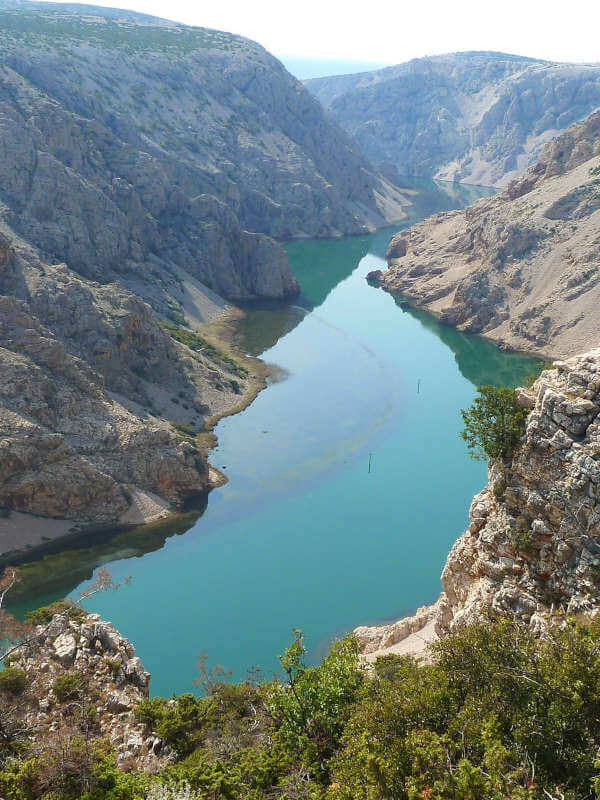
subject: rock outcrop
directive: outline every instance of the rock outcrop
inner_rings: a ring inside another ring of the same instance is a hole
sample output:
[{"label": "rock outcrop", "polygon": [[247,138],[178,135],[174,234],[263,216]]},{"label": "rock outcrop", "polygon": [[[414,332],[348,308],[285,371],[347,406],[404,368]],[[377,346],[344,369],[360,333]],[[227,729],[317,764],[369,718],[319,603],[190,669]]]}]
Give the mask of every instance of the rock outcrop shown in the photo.
[{"label": "rock outcrop", "polygon": [[390,164],[401,175],[415,175],[504,187],[535,162],[544,144],[574,123],[583,119],[600,106],[600,64],[559,64],[492,52],[470,52],[423,58],[371,72],[310,80],[305,84],[330,110],[334,119],[357,140],[363,151],[374,163]]},{"label": "rock outcrop", "polygon": [[539,160],[520,180],[512,182],[502,194],[481,200],[465,210],[436,215],[393,237],[388,252],[389,270],[371,277],[387,290],[403,296],[410,303],[434,313],[444,322],[467,332],[480,333],[510,348],[548,357],[568,357],[583,352],[600,341],[600,325],[597,312],[600,291],[600,111],[548,143]]},{"label": "rock outcrop", "polygon": [[10,667],[25,672],[24,691],[18,696],[18,706],[5,712],[4,723],[11,712],[28,732],[28,741],[34,751],[67,748],[70,740],[85,739],[89,745],[108,739],[116,751],[117,763],[144,771],[157,772],[168,760],[168,747],[135,719],[134,709],[149,693],[150,676],[137,656],[133,645],[117,631],[111,623],[103,622],[97,614],[65,612],[54,615],[49,623],[38,625],[25,641],[10,657]]},{"label": "rock outcrop", "polygon": [[474,498],[470,511],[470,525],[453,546],[442,574],[443,594],[433,607],[421,609],[417,616],[382,628],[361,628],[356,631],[368,655],[402,651],[402,641],[428,628],[428,641],[480,618],[489,610],[515,617],[538,632],[551,622],[562,622],[566,615],[600,612],[600,348],[583,355],[555,363],[553,369],[544,370],[531,389],[518,390],[519,402],[530,411],[522,444],[511,458],[490,464],[488,486]]}]

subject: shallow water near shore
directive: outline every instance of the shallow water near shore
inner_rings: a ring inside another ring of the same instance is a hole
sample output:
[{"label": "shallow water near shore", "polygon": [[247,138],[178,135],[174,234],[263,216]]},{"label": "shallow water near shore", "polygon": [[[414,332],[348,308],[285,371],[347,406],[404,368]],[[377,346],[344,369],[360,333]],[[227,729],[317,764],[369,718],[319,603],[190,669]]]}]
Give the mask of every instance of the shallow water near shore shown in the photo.
[{"label": "shallow water near shore", "polygon": [[[185,534],[168,537],[161,548],[145,553],[142,546],[105,548],[100,560],[107,563],[117,581],[131,574],[133,582],[116,592],[96,595],[88,604],[132,640],[151,675],[153,695],[192,690],[198,652],[206,650],[209,660],[231,670],[233,679],[243,678],[248,668],[258,665],[268,676],[278,668],[277,656],[289,643],[294,626],[305,632],[312,659],[319,657],[331,638],[362,624],[400,616],[438,597],[440,572],[449,549],[466,524],[470,499],[486,482],[485,464],[470,460],[458,435],[461,428],[460,409],[470,404],[480,384],[516,385],[535,368],[535,360],[502,352],[489,342],[445,328],[429,315],[400,307],[393,297],[365,283],[367,272],[384,267],[385,249],[394,228],[371,236],[292,243],[288,248],[291,264],[303,290],[296,304],[249,309],[239,324],[239,342],[246,351],[278,366],[278,378],[244,412],[221,421],[215,431],[220,441],[210,461],[228,475],[229,484],[210,493],[206,511]],[[441,209],[470,203],[481,190],[416,182],[415,219]],[[65,593],[68,573],[62,587],[44,588],[26,601],[29,608]],[[53,569],[50,561],[36,565],[41,572]]]}]

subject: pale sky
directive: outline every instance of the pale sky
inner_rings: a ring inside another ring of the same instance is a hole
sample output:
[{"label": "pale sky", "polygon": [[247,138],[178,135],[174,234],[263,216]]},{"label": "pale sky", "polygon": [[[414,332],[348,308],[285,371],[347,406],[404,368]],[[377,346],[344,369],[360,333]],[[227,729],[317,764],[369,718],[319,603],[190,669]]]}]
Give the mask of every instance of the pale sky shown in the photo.
[{"label": "pale sky", "polygon": [[91,4],[131,9],[191,24],[239,33],[257,41],[277,56],[298,56],[373,61],[394,64],[416,57],[463,50],[495,50],[557,61],[600,61],[600,0],[494,0],[410,0],[371,0],[359,3],[352,0],[303,0],[296,2],[276,0],[97,0]]}]

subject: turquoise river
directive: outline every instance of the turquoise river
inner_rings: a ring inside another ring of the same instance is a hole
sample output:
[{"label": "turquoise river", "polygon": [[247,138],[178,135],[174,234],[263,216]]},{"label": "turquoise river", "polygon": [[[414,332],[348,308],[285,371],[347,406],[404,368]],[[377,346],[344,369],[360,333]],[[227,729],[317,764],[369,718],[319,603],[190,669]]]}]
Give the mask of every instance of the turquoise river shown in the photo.
[{"label": "turquoise river", "polygon": [[[403,225],[371,236],[292,243],[288,249],[291,264],[303,290],[296,304],[249,310],[239,326],[239,340],[245,350],[279,367],[278,378],[243,412],[220,422],[216,430],[220,442],[210,461],[228,475],[229,484],[211,493],[204,513],[158,535],[117,536],[102,544],[48,557],[33,566],[41,577],[59,571],[59,581],[41,583],[25,605],[34,607],[85,585],[94,568],[106,563],[117,580],[132,576],[129,586],[93,597],[87,604],[131,638],[152,678],[153,694],[191,691],[199,652],[232,671],[233,678],[243,678],[248,668],[259,666],[268,677],[278,668],[277,655],[286,647],[294,627],[304,630],[313,660],[322,655],[331,640],[358,625],[398,617],[434,600],[440,591],[440,574],[447,552],[466,524],[470,500],[486,481],[485,464],[470,460],[458,435],[461,428],[460,409],[469,406],[480,384],[515,385],[536,367],[533,360],[501,352],[489,342],[445,328],[430,316],[401,307],[392,296],[368,285],[364,278],[371,269],[384,268],[384,253],[391,234]],[[420,182],[411,222],[435,211],[472,202],[483,190],[450,187]]]}]

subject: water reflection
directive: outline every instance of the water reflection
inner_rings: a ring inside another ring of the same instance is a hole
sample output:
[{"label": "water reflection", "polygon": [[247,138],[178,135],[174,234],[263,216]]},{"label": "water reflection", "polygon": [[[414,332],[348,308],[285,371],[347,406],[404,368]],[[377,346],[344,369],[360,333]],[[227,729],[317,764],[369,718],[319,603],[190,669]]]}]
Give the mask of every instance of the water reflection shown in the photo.
[{"label": "water reflection", "polygon": [[101,532],[82,534],[66,550],[58,541],[53,548],[59,552],[47,552],[42,558],[22,559],[18,566],[21,580],[11,591],[7,605],[13,613],[22,616],[30,610],[70,594],[79,584],[92,578],[95,569],[113,560],[139,557],[162,548],[167,538],[186,533],[205,512],[208,501],[208,493],[195,499],[194,510],[178,514],[167,521],[115,533],[108,530]]},{"label": "water reflection", "polygon": [[502,351],[493,343],[481,337],[466,334],[439,322],[436,318],[424,311],[409,307],[401,297],[396,296],[394,299],[403,312],[418,320],[424,328],[432,332],[453,351],[457,365],[462,375],[476,387],[484,385],[507,386],[513,387],[522,383],[525,378],[535,371],[536,361],[529,356],[509,355]]},{"label": "water reflection", "polygon": [[[480,479],[476,468],[464,467],[464,453],[454,430],[456,410],[468,402],[473,390],[463,383],[440,341],[452,349],[461,374],[475,386],[486,382],[517,383],[525,366],[490,344],[444,327],[423,312],[400,313],[389,296],[366,285],[363,275],[380,264],[392,232],[411,223],[414,217],[400,225],[370,236],[293,243],[288,247],[291,263],[303,289],[299,305],[274,304],[249,308],[239,323],[239,342],[246,351],[284,365],[291,378],[269,389],[243,414],[219,424],[219,449],[212,455],[215,465],[226,464],[231,484],[211,495],[208,512],[186,537],[164,544],[169,537],[189,530],[204,510],[167,524],[92,540],[23,565],[23,592],[15,610],[22,612],[69,593],[99,566],[111,561],[119,574],[137,573],[125,608],[110,598],[98,599],[97,608],[125,629],[129,624],[142,652],[144,646],[143,625],[158,625],[167,610],[156,606],[150,586],[171,581],[164,591],[177,595],[192,616],[190,630],[207,625],[197,633],[202,645],[229,667],[242,657],[240,648],[219,658],[214,642],[227,639],[222,621],[238,619],[235,635],[239,635],[250,601],[256,604],[253,619],[263,619],[265,642],[260,644],[253,632],[245,652],[274,653],[282,619],[296,625],[293,608],[278,608],[289,593],[292,606],[301,592],[289,591],[295,581],[310,581],[311,609],[315,632],[321,624],[326,633],[359,612],[350,610],[348,597],[358,600],[363,575],[353,575],[353,568],[370,557],[388,567],[411,556],[403,539],[401,553],[393,553],[397,525],[395,517],[400,490],[404,493],[403,521],[408,530],[437,530],[439,554],[443,554],[459,528],[466,500]],[[418,500],[424,476],[435,483],[423,441],[423,430],[438,443],[438,467],[447,478],[437,490],[448,493],[444,518],[422,520]],[[450,202],[449,189],[425,181],[429,195],[415,197],[415,216],[439,210]],[[358,585],[340,587],[335,599],[321,595],[330,583],[317,574],[333,555],[343,575]],[[377,479],[368,486],[373,497],[364,496],[363,450],[376,446]],[[417,405],[410,390],[422,375],[429,382],[445,380],[444,397],[421,394]],[[374,615],[394,610],[373,590]],[[148,631],[147,658],[157,659],[154,632]],[[436,585],[438,565],[434,560],[424,568],[433,570],[427,581]],[[162,619],[163,627],[175,635],[178,622]],[[125,560],[162,550],[134,565]],[[161,677],[170,692],[176,687],[165,672]],[[326,606],[335,618],[329,625],[322,613]],[[173,670],[184,659],[172,650]],[[200,603],[202,619],[191,614]],[[281,541],[280,531],[286,531],[290,541]],[[291,576],[281,567],[293,563]],[[406,593],[414,592],[407,578]],[[277,573],[286,581],[277,586]],[[419,334],[419,327],[435,336]],[[413,542],[423,541],[423,532]]]}]

